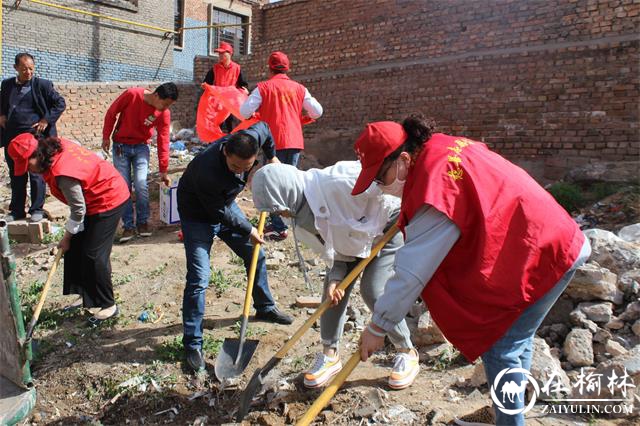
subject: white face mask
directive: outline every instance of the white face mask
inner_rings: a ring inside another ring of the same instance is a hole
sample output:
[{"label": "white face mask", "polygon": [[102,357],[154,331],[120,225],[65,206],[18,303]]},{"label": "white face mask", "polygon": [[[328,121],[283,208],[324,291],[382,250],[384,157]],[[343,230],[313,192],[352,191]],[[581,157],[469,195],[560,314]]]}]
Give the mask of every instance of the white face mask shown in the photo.
[{"label": "white face mask", "polygon": [[399,159],[396,163],[397,166],[396,171],[396,176],[394,180],[391,184],[387,185],[379,185],[380,190],[384,193],[390,195],[397,196],[395,197],[401,198],[403,193],[404,186],[406,182],[406,178],[402,180],[399,179],[400,171],[400,164],[402,164],[404,169],[405,166],[403,161]]}]

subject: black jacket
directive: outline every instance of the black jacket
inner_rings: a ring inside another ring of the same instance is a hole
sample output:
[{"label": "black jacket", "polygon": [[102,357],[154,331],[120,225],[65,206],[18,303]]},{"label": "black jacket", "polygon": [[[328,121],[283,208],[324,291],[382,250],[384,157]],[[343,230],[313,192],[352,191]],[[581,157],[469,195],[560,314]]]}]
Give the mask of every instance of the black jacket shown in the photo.
[{"label": "black jacket", "polygon": [[[29,92],[33,98],[35,108],[40,118],[46,119],[49,124],[43,133],[44,136],[57,136],[56,122],[64,111],[66,107],[65,99],[54,89],[53,83],[49,80],[33,77],[31,83],[33,89]],[[8,116],[9,111],[9,105],[11,92],[16,86],[16,77],[4,79],[0,85],[0,115]],[[8,134],[9,132],[2,131],[2,146],[6,146],[15,135]],[[34,123],[21,123],[24,124],[36,124]]]},{"label": "black jacket", "polygon": [[[229,208],[236,197],[245,187],[249,172],[245,173],[240,179],[227,167],[223,149],[230,136],[226,136],[213,143],[193,159],[180,179],[177,192],[178,209],[181,220],[185,220],[202,223],[221,224],[243,235],[251,234],[252,225],[246,218],[242,218],[232,215]],[[271,133],[267,124],[263,122],[258,122],[242,132],[250,135],[256,139],[265,156],[269,160],[275,156],[275,147]]]}]

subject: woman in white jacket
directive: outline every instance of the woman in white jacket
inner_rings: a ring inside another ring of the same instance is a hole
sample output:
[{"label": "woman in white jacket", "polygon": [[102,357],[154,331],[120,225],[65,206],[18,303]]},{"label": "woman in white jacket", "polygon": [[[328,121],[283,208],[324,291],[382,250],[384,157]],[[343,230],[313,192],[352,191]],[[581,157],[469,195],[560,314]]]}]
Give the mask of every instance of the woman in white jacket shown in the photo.
[{"label": "woman in white jacket", "polygon": [[[324,285],[323,300],[330,297],[333,306],[321,316],[321,336],[323,351],[317,355],[313,365],[304,376],[304,385],[311,388],[322,386],[341,370],[342,366],[338,352],[340,339],[343,332],[349,296],[353,287],[349,287],[344,293],[335,288],[340,282],[361,259],[369,256],[374,240],[394,223],[399,210],[399,199],[382,193],[375,185],[356,197],[350,195],[361,168],[358,161],[344,161],[323,169],[312,169],[304,172],[285,164],[269,164],[257,171],[252,182],[253,201],[258,210],[273,213],[292,218],[296,233],[299,238],[323,257],[328,267]],[[377,299],[384,291],[385,282],[393,275],[393,265],[396,251],[403,245],[402,234],[397,234],[365,269],[361,279],[360,290],[365,303],[372,310]],[[419,371],[418,354],[411,342],[409,330],[404,319],[388,335],[398,351],[389,380],[389,386],[393,389],[404,389],[412,384]]]}]

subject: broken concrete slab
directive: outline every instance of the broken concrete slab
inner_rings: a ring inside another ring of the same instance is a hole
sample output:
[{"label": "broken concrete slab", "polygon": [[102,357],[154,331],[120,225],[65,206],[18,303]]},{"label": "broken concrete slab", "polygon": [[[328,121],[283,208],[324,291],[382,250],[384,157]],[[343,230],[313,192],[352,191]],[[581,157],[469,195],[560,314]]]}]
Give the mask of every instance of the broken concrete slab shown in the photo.
[{"label": "broken concrete slab", "polygon": [[640,268],[640,246],[626,241],[620,238],[613,233],[602,229],[592,229],[584,231],[585,236],[590,240],[592,251],[589,261],[591,262],[595,261],[602,267],[606,268],[616,274],[620,274],[626,271]]},{"label": "broken concrete slab", "polygon": [[26,242],[35,244],[42,243],[45,234],[50,234],[52,229],[51,223],[46,220],[38,222],[30,222],[26,220],[17,220],[7,224],[10,238],[19,242]]},{"label": "broken concrete slab", "polygon": [[612,304],[607,302],[595,303],[588,302],[586,303],[580,303],[578,307],[587,317],[588,319],[593,321],[597,323],[606,323],[611,320],[613,315],[613,311]]},{"label": "broken concrete slab", "polygon": [[296,307],[303,308],[316,308],[320,305],[322,301],[320,296],[298,296],[295,303]]},{"label": "broken concrete slab", "polygon": [[587,263],[577,269],[576,273],[565,291],[567,295],[576,300],[584,301],[601,300],[610,301],[616,304],[621,304],[623,301],[623,293],[616,287],[617,279],[617,275],[608,270],[593,263]]},{"label": "broken concrete slab", "polygon": [[594,360],[594,355],[592,343],[592,335],[589,330],[581,329],[573,329],[567,336],[564,343],[563,350],[568,361],[574,366],[589,366],[593,364]]},{"label": "broken concrete slab", "polygon": [[[554,380],[559,380],[562,386],[557,389],[570,389],[570,381],[566,373],[562,370],[560,361],[552,355],[549,345],[541,338],[535,336],[534,340],[532,362],[530,370],[531,373],[538,383],[547,383],[554,376]],[[558,398],[562,395],[550,395],[553,389],[548,389],[549,393],[543,394],[547,397],[553,397]]]}]

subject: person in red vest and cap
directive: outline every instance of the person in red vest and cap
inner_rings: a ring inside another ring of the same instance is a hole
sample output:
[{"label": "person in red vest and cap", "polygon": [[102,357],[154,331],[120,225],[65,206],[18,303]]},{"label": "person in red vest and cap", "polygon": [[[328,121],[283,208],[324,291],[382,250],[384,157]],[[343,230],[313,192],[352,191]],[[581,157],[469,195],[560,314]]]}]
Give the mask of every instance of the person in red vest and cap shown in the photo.
[{"label": "person in red vest and cap", "polygon": [[[219,56],[219,61],[213,65],[206,75],[203,83],[211,85],[226,87],[230,86],[234,86],[242,90],[249,95],[248,84],[243,76],[240,65],[230,59],[233,55],[233,46],[226,42],[221,42],[219,46],[215,51]],[[222,126],[222,130],[230,134],[235,125],[235,118],[231,115],[225,121]]]},{"label": "person in red vest and cap", "polygon": [[[301,117],[304,111],[311,119],[318,119],[323,113],[322,107],[303,85],[294,81],[288,77],[287,73],[290,69],[290,63],[287,55],[282,52],[277,51],[270,54],[268,61],[268,65],[270,76],[268,80],[258,83],[257,88],[252,91],[249,97],[241,107],[240,112],[244,118],[250,118],[256,111],[260,113],[260,119],[268,124],[274,139],[276,147],[276,155],[282,163],[289,164],[297,167],[301,152],[304,148]],[[271,215],[270,219],[271,223],[265,228],[264,237],[276,241],[284,240],[287,236],[287,227],[278,215]]]},{"label": "person in red vest and cap", "polygon": [[547,313],[567,286],[577,268],[587,260],[591,251],[589,243],[575,222],[550,194],[523,170],[487,148],[485,144],[465,138],[433,132],[434,124],[420,115],[412,115],[402,123],[378,122],[368,124],[355,143],[355,150],[363,167],[351,194],[360,194],[375,182],[382,191],[402,198],[399,225],[405,236],[405,245],[396,253],[394,274],[386,284],[384,293],[376,302],[371,321],[361,336],[361,359],[365,360],[383,345],[385,334],[403,319],[416,299],[421,295],[434,320],[446,337],[470,361],[482,357],[489,385],[498,395],[504,384],[515,381],[518,395],[513,401],[494,398],[497,425],[524,425],[524,385],[529,381],[534,335]]},{"label": "person in red vest and cap", "polygon": [[94,153],[67,139],[55,137],[36,139],[31,133],[22,133],[12,140],[8,151],[15,164],[15,174],[19,176],[29,172],[42,174],[53,195],[70,207],[70,215],[65,226],[65,233],[57,247],[65,253],[63,295],[76,294],[81,297],[65,309],[84,307],[98,309],[89,320],[94,326],[119,314],[112,289],[110,256],[116,229],[130,195],[126,182],[114,166]]}]

